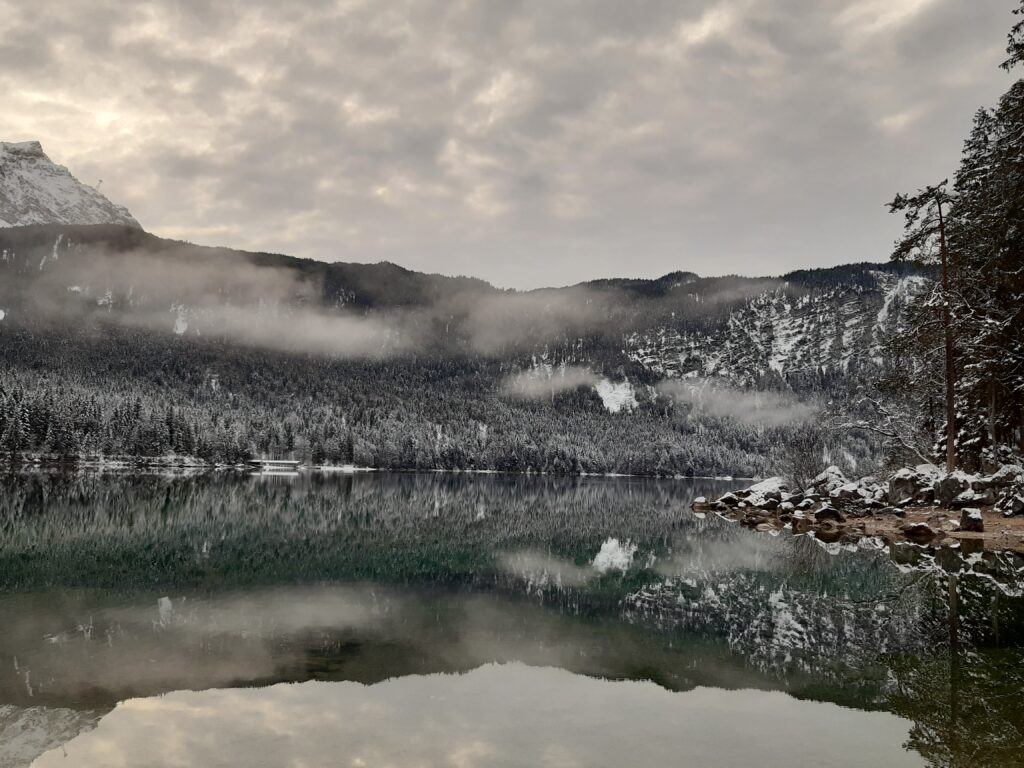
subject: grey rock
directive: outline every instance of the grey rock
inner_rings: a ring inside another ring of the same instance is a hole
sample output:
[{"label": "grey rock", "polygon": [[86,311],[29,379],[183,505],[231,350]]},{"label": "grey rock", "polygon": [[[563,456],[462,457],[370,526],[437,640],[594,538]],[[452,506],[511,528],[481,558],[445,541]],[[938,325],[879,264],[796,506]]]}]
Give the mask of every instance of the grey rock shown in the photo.
[{"label": "grey rock", "polygon": [[984,532],[984,522],[981,510],[977,508],[964,508],[961,513],[959,524],[960,530],[979,533]]},{"label": "grey rock", "polygon": [[920,522],[909,524],[901,528],[902,532],[909,540],[921,543],[930,541],[937,536],[937,532],[927,523]]},{"label": "grey rock", "polygon": [[816,522],[823,522],[828,521],[835,522],[845,522],[845,517],[836,508],[829,506],[824,506],[816,511],[814,515]]}]

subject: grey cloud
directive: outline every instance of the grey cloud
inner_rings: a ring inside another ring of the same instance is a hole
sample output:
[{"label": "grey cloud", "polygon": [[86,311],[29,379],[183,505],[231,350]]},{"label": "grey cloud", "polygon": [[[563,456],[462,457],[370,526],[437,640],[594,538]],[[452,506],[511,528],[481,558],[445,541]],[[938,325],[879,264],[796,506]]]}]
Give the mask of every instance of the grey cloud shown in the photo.
[{"label": "grey cloud", "polygon": [[532,287],[610,276],[653,276],[682,268],[705,274],[775,274],[798,267],[885,257],[899,224],[882,206],[896,192],[949,175],[976,106],[992,102],[1010,81],[997,67],[1014,2],[964,3],[960,0],[704,0],[683,2],[480,2],[327,0],[291,5],[258,0],[116,3],[39,0],[27,16],[13,0],[0,0],[0,85],[5,95],[0,138],[41,140],[51,156],[128,207],[151,232],[197,241],[329,260],[392,261],[420,270],[475,274],[503,286]]},{"label": "grey cloud", "polygon": [[552,398],[557,394],[573,390],[582,386],[591,386],[597,383],[598,378],[590,369],[576,366],[563,366],[549,371],[541,369],[527,371],[508,376],[502,385],[502,393],[506,396],[534,400]]}]

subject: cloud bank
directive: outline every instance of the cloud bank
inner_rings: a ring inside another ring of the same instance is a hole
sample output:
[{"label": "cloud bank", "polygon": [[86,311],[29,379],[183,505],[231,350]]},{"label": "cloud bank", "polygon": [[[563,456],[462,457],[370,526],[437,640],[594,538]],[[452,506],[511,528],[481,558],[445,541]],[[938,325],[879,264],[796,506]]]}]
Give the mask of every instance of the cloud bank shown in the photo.
[{"label": "cloud bank", "polygon": [[619,275],[654,276],[684,267],[704,274],[781,272],[789,268],[884,257],[900,225],[881,205],[897,191],[914,188],[951,168],[976,107],[993,101],[1011,82],[997,68],[1014,1],[932,0],[703,0],[630,4],[612,1],[453,3],[442,0],[310,0],[299,5],[257,0],[132,2],[37,0],[29,14],[18,0],[0,0],[0,137],[6,140],[40,139],[52,157],[129,209],[153,233],[204,243],[283,252],[332,261],[393,261],[418,270],[479,275],[502,286],[532,287]]}]

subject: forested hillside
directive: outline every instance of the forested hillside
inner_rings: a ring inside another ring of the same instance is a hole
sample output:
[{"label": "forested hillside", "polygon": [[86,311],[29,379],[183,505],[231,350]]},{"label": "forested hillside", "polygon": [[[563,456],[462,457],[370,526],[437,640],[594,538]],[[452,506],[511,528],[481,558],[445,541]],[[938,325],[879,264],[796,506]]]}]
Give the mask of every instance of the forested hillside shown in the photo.
[{"label": "forested hillside", "polygon": [[[1024,452],[1024,79],[1017,79],[993,108],[978,109],[954,176],[911,193],[897,195],[889,207],[905,218],[905,230],[892,255],[893,262],[921,264],[936,270],[939,279],[911,299],[903,332],[892,336],[890,350],[904,362],[880,383],[884,403],[873,417],[878,429],[889,436],[892,452],[898,456],[944,458],[947,469],[979,470],[1013,460]],[[1021,20],[1010,32],[1004,69],[1011,72],[1024,61],[1024,24]],[[1024,16],[1024,2],[1014,13]]]},{"label": "forested hillside", "polygon": [[219,464],[266,456],[383,467],[662,474],[754,475],[779,469],[798,445],[813,458],[869,467],[877,455],[873,436],[822,429],[820,413],[885,368],[878,345],[897,329],[908,290],[928,281],[912,266],[867,264],[768,278],[703,278],[681,271],[656,280],[616,280],[521,293],[497,290],[479,280],[415,273],[390,264],[327,264],[282,256],[197,247],[119,226],[70,227],[38,226],[0,231],[0,449],[6,456],[188,456]]}]

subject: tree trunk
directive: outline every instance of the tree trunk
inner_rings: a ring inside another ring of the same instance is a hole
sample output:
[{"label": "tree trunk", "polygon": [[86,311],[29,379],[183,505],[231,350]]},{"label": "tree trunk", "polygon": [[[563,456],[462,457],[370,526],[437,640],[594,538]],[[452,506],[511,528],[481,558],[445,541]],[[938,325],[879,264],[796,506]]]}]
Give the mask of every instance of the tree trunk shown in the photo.
[{"label": "tree trunk", "polygon": [[996,448],[998,444],[996,417],[997,409],[997,384],[995,378],[991,378],[989,385],[989,390],[990,394],[989,403],[989,411],[988,416],[991,445],[993,457],[997,456]]},{"label": "tree trunk", "polygon": [[946,403],[946,467],[948,472],[953,472],[956,468],[955,438],[956,434],[954,349],[949,295],[949,269],[944,217],[942,210],[942,203],[939,199],[938,206],[943,302],[943,323],[945,355]]}]

